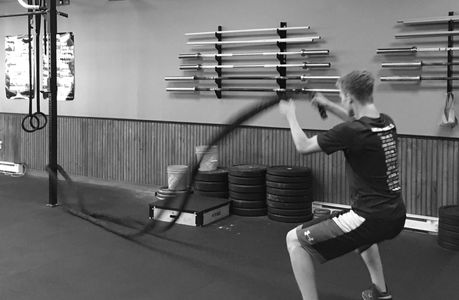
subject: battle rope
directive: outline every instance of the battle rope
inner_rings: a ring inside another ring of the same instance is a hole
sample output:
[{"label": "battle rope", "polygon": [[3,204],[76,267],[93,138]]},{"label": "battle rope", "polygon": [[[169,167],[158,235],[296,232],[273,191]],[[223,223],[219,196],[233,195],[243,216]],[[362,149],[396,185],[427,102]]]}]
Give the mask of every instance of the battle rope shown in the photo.
[{"label": "battle rope", "polygon": [[[63,204],[64,209],[69,213],[92,223],[108,231],[117,235],[131,240],[147,233],[158,227],[158,222],[153,219],[146,224],[130,218],[121,218],[100,213],[94,213],[90,212],[85,208],[84,199],[70,177],[60,165],[57,165],[57,172],[61,174],[70,188],[77,197],[77,203],[79,210],[72,208],[65,201]],[[209,142],[205,151],[209,151],[212,146],[217,144],[241,125],[262,112],[272,107],[280,102],[281,98],[276,96],[263,101],[253,106],[229,122],[230,124],[214,137]],[[187,193],[181,200],[176,217],[170,222],[160,229],[160,231],[166,231],[173,227],[180,216],[189,199],[190,193]],[[202,157],[194,165],[191,172],[190,185],[194,183]],[[128,232],[119,230],[112,227],[102,220],[108,221],[115,224],[132,229]],[[46,168],[46,170],[54,180],[58,179],[57,173],[53,172],[49,164]],[[320,115],[324,116],[322,110]]]}]

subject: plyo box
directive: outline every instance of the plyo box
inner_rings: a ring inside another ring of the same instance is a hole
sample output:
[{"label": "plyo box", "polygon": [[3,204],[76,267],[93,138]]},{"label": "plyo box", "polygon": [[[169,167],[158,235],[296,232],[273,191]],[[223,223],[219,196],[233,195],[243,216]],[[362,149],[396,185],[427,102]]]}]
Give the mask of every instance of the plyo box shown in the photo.
[{"label": "plyo box", "polygon": [[[230,201],[224,198],[208,197],[192,194],[191,194],[180,216],[175,223],[190,226],[204,226],[229,216],[230,212]],[[177,218],[183,198],[179,196],[173,199],[159,200],[153,202],[149,204],[149,215],[150,219],[167,222],[171,222]]]}]

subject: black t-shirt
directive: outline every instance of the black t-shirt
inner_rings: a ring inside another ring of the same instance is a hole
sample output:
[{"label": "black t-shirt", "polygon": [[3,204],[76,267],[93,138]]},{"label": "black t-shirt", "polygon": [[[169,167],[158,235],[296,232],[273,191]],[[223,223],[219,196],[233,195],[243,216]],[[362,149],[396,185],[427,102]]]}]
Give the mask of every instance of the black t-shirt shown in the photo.
[{"label": "black t-shirt", "polygon": [[317,136],[318,144],[325,153],[330,154],[337,151],[343,151],[346,159],[346,174],[349,178],[352,203],[352,209],[358,214],[366,218],[375,218],[400,217],[406,213],[405,207],[402,200],[400,179],[398,167],[397,135],[395,125],[392,119],[383,113],[379,118],[363,117],[359,119],[339,124],[328,131]]}]

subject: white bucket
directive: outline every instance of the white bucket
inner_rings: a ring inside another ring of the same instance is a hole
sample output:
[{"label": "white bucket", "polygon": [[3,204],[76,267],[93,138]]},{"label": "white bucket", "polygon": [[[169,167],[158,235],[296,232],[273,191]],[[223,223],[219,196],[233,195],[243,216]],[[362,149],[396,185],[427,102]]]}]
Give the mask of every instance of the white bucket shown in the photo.
[{"label": "white bucket", "polygon": [[189,173],[188,175],[189,169],[187,165],[170,165],[167,167],[168,185],[168,189],[171,190],[186,190],[188,185]]},{"label": "white bucket", "polygon": [[206,150],[208,146],[206,145],[199,145],[201,146],[196,146],[196,151],[197,161],[201,160],[199,167],[199,171],[213,171],[217,169],[218,165],[218,155],[217,146],[211,146],[206,152]]}]

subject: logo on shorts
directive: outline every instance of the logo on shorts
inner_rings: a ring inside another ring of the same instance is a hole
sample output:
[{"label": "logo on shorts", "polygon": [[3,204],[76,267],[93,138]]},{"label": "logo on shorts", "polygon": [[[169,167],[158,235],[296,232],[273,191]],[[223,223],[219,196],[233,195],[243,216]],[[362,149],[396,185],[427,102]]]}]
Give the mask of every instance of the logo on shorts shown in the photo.
[{"label": "logo on shorts", "polygon": [[310,242],[314,241],[314,239],[311,235],[310,237],[311,232],[308,230],[304,232],[304,234],[307,238],[308,242]]}]

